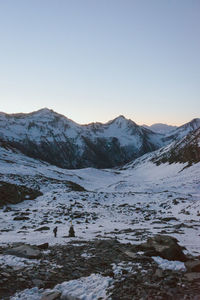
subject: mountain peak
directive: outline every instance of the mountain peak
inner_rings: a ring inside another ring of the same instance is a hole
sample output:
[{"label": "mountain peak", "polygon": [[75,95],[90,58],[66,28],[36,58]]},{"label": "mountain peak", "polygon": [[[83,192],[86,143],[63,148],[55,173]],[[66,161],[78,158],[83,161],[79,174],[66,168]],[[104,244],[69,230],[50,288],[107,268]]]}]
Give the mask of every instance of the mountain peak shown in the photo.
[{"label": "mountain peak", "polygon": [[46,114],[55,113],[53,110],[46,107],[44,108],[43,108],[33,112],[32,114]]},{"label": "mountain peak", "polygon": [[112,120],[107,123],[108,124],[115,124],[120,127],[124,126],[124,127],[131,123],[131,124],[135,125],[137,124],[130,119],[128,119],[122,115],[119,115],[119,116]]}]

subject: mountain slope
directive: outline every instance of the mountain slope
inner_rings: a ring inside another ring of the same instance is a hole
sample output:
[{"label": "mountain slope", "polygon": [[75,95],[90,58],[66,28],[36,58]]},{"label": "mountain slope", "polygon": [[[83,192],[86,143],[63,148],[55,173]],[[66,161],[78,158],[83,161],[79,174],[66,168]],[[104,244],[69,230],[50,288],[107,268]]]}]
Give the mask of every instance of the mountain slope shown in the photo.
[{"label": "mountain slope", "polygon": [[173,143],[167,147],[157,152],[159,153],[156,158],[152,159],[158,164],[167,162],[172,163],[178,163],[176,162],[184,163],[188,163],[189,165],[200,162],[200,127],[193,132],[190,133],[185,137],[179,141]]},{"label": "mountain slope", "polygon": [[94,123],[87,125],[79,125],[63,116],[58,114],[51,110],[47,109],[43,109],[29,114],[17,114],[11,115],[0,113],[0,140],[8,145],[16,148],[26,155],[35,158],[43,160],[63,168],[73,168],[94,167],[101,168],[112,167],[126,163],[131,160],[142,155],[147,152],[153,151],[163,145],[162,140],[163,136],[155,133],[136,124],[132,121],[128,120],[121,116],[105,124],[98,123]]},{"label": "mountain slope", "polygon": [[190,133],[180,140],[176,140],[168,145],[150,153],[148,153],[125,165],[120,169],[123,170],[142,168],[146,169],[145,166],[152,163],[152,162],[158,166],[163,164],[168,169],[167,165],[170,164],[174,165],[178,163],[180,164],[180,172],[184,168],[190,166],[194,164],[200,163],[200,127],[194,131]]},{"label": "mountain slope", "polygon": [[164,141],[172,141],[176,140],[181,139],[191,132],[199,128],[200,126],[200,118],[196,118],[191,121],[179,127],[167,134],[166,133],[166,138],[165,136]]}]

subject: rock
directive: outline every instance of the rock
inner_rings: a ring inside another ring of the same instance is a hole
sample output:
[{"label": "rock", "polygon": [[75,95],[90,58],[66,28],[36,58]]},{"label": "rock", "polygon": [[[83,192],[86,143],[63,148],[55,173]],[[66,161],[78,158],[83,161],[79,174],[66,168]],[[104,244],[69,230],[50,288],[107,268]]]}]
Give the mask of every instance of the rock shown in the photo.
[{"label": "rock", "polygon": [[65,293],[63,295],[62,293],[61,300],[80,300],[80,298],[75,297]]},{"label": "rock", "polygon": [[25,216],[17,216],[13,218],[14,221],[27,220],[31,219],[30,218]]},{"label": "rock", "polygon": [[35,231],[41,231],[45,230],[49,230],[51,229],[47,226],[43,226],[34,230]]},{"label": "rock", "polygon": [[42,280],[38,279],[33,279],[32,282],[34,285],[35,286],[39,287],[40,288],[44,286],[44,284]]},{"label": "rock", "polygon": [[44,243],[36,246],[38,247],[38,248],[42,250],[44,250],[48,249],[49,245],[48,243]]},{"label": "rock", "polygon": [[163,270],[158,268],[157,270],[156,268],[155,276],[159,278],[163,278],[164,277]]},{"label": "rock", "polygon": [[185,278],[190,282],[197,280],[200,280],[200,273],[198,272],[190,272],[192,273],[187,273],[185,274]]},{"label": "rock", "polygon": [[0,274],[3,275],[1,276],[8,278],[6,277],[10,277],[10,275],[8,273],[4,272]]},{"label": "rock", "polygon": [[42,194],[40,191],[32,189],[22,185],[18,185],[0,181],[0,207],[9,203],[14,204],[21,202],[25,200],[33,200]]},{"label": "rock", "polygon": [[185,266],[187,270],[187,271],[192,272],[200,272],[200,260],[195,260],[197,261],[189,261],[185,262]]},{"label": "rock", "polygon": [[127,250],[125,251],[122,252],[131,258],[134,259],[135,259],[139,256],[137,254]]},{"label": "rock", "polygon": [[50,292],[45,292],[42,296],[41,300],[53,300],[60,299],[61,293],[62,292],[56,291],[48,291]]},{"label": "rock", "polygon": [[9,249],[5,251],[5,254],[14,255],[20,257],[22,257],[32,259],[37,259],[41,257],[41,253],[40,253],[39,249],[33,246],[27,245],[22,245],[12,248]]},{"label": "rock", "polygon": [[140,245],[139,248],[144,251],[146,251],[146,256],[150,250],[150,252],[151,257],[153,255],[157,255],[165,259],[171,260],[186,261],[186,257],[183,252],[181,247],[178,244],[177,240],[173,237],[165,235],[160,235],[158,234],[153,237],[149,238],[146,243]]}]

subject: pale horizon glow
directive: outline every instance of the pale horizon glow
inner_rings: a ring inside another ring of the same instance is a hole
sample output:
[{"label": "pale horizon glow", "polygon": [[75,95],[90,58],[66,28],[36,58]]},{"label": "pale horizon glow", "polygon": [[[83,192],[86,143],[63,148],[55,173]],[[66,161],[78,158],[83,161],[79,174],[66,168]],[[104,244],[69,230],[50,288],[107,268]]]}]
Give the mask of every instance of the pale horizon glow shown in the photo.
[{"label": "pale horizon glow", "polygon": [[79,0],[75,1],[67,0],[17,0],[0,1],[0,35],[1,39],[0,56],[0,111],[7,113],[28,113],[46,107],[55,111],[80,124],[87,124],[93,122],[99,122],[104,123],[122,115],[140,125],[151,125],[157,123],[162,123],[179,126],[200,116],[200,0],[179,0],[175,1],[145,0]]}]

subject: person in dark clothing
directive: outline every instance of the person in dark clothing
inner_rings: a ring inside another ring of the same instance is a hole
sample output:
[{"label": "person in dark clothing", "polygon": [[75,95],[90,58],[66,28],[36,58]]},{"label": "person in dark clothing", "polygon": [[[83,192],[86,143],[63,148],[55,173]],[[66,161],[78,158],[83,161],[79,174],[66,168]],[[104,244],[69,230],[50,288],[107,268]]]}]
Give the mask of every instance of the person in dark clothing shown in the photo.
[{"label": "person in dark clothing", "polygon": [[54,237],[57,237],[57,226],[53,229]]}]

